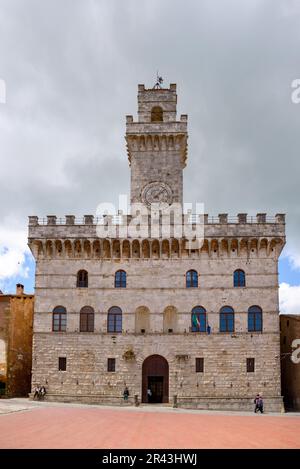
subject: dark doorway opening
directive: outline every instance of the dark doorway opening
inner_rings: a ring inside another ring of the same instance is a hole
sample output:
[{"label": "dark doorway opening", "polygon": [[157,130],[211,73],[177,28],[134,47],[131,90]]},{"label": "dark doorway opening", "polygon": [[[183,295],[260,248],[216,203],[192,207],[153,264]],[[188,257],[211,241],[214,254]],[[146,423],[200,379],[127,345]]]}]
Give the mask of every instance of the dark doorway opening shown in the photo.
[{"label": "dark doorway opening", "polygon": [[148,402],[151,403],[162,403],[163,401],[163,380],[164,380],[163,376],[148,376],[148,386],[147,390]]},{"label": "dark doorway opening", "polygon": [[142,403],[169,403],[169,368],[167,360],[163,357],[159,355],[151,355],[144,360],[142,368]]}]

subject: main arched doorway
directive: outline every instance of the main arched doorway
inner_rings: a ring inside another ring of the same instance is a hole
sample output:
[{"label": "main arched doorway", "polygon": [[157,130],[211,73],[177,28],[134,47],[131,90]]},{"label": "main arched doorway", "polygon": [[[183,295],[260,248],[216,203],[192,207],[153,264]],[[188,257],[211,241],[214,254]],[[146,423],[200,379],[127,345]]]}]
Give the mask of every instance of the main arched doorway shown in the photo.
[{"label": "main arched doorway", "polygon": [[[144,360],[142,367],[142,403],[169,403],[169,366],[167,360],[163,357],[159,355],[151,355]],[[152,391],[149,394],[148,390]]]}]

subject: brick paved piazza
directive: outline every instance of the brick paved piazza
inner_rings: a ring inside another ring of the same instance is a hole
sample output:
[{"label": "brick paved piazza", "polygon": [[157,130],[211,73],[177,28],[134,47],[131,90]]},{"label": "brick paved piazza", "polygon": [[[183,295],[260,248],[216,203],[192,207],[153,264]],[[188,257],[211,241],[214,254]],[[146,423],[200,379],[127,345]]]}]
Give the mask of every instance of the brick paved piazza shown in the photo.
[{"label": "brick paved piazza", "polygon": [[128,407],[110,407],[72,404],[31,402],[26,399],[1,399],[0,404],[0,448],[106,448],[110,449],[123,448],[151,448],[155,449],[166,448],[300,448],[300,414],[279,414],[257,415],[248,413],[214,412],[174,409],[170,407],[143,406],[138,408]]}]

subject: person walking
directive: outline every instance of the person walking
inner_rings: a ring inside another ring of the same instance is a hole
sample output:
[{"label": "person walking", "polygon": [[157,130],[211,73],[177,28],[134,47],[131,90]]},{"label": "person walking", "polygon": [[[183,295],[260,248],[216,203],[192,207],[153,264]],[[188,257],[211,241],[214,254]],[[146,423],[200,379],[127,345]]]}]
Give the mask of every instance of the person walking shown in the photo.
[{"label": "person walking", "polygon": [[263,413],[263,400],[262,396],[258,393],[255,398],[254,400],[255,406],[254,412],[257,413],[257,411],[261,411],[259,412]]},{"label": "person walking", "polygon": [[256,413],[258,409],[258,406],[259,394],[257,394],[254,400],[255,408],[254,407],[254,412]]},{"label": "person walking", "polygon": [[260,394],[258,400],[258,409],[261,413],[262,414],[264,412],[263,407],[263,398]]},{"label": "person walking", "polygon": [[149,387],[147,390],[148,402],[150,402],[151,401],[152,393],[151,389]]}]

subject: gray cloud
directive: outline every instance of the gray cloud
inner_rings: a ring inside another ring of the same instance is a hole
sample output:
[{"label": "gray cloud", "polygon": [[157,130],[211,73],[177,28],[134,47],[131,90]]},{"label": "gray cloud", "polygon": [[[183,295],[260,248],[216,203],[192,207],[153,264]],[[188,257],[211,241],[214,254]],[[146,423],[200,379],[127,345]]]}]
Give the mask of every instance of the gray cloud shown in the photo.
[{"label": "gray cloud", "polygon": [[287,212],[289,246],[300,256],[297,241],[300,228],[299,187],[299,140],[300,106],[291,103],[291,81],[300,77],[299,49],[300,45],[300,7],[297,1],[188,1],[76,1],[3,0],[0,6],[0,78],[6,79],[8,104],[0,106],[1,219],[12,215],[20,220],[20,226],[26,226],[28,214],[92,214],[100,201],[117,201],[117,194],[129,191],[129,172],[124,138],[126,114],[136,114],[137,83],[153,86],[157,68],[167,82],[178,82],[178,113],[189,113],[189,158],[184,177],[185,200],[204,201],[209,213],[227,212],[233,215],[239,212]]}]

